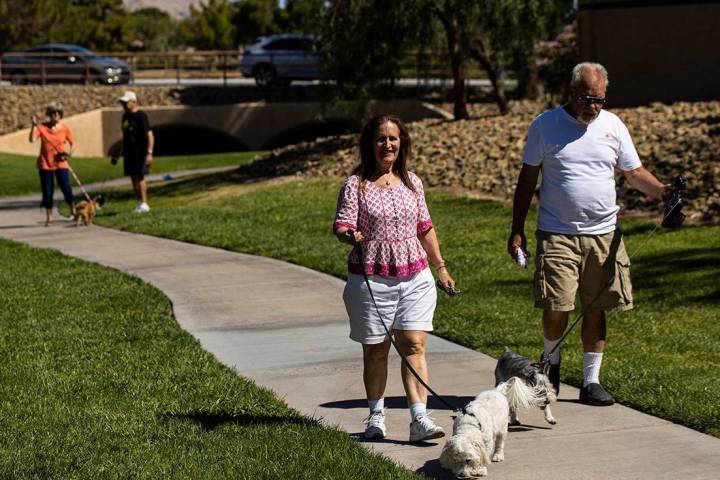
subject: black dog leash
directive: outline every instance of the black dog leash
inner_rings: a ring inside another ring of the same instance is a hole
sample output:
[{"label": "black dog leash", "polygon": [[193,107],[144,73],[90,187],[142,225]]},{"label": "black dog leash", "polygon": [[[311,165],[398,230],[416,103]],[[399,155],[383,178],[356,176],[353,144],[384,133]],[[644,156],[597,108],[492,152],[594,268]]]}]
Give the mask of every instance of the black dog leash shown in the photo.
[{"label": "black dog leash", "polygon": [[[440,395],[433,390],[420,376],[417,372],[407,360],[400,350],[391,333],[383,320],[383,317],[376,302],[369,280],[369,278],[365,270],[365,261],[363,251],[359,243],[353,240],[353,247],[357,252],[366,285],[376,311],[385,331],[388,336],[391,343],[394,347],[403,362],[408,369],[424,388],[444,405],[454,412],[463,410],[462,408],[453,406]],[[349,230],[353,235],[354,240],[354,231]],[[459,293],[457,290],[452,289],[452,291]]]},{"label": "black dog leash", "polygon": [[[675,178],[671,188],[673,193],[667,204],[664,215],[660,223],[656,224],[654,228],[647,236],[644,241],[628,258],[631,259],[644,247],[660,226],[667,228],[676,228],[682,225],[685,216],[681,211],[683,203],[683,197],[681,192],[685,189],[686,183],[682,175]],[[577,324],[601,296],[613,283],[617,273],[615,268],[603,287],[588,305],[583,308],[579,314],[554,347],[543,356],[548,360],[541,360],[538,364],[534,364],[541,370],[549,361],[550,356],[558,349]],[[619,228],[616,231],[616,236],[621,238],[621,232]]]}]

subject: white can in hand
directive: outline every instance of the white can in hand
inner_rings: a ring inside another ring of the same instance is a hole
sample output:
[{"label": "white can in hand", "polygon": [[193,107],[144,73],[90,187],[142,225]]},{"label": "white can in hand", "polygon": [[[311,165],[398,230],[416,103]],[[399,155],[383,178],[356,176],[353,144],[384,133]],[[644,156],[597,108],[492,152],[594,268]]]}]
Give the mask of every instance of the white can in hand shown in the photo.
[{"label": "white can in hand", "polygon": [[527,258],[521,248],[517,248],[515,254],[516,259],[516,263],[522,268],[527,268]]}]

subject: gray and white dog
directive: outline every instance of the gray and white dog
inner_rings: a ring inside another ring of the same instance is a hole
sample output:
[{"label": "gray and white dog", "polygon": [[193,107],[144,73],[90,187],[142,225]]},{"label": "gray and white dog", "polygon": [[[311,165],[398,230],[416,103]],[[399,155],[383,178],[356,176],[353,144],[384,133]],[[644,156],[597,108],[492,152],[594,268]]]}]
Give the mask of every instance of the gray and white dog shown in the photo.
[{"label": "gray and white dog", "polygon": [[[542,371],[528,359],[513,352],[506,346],[498,360],[495,371],[495,380],[497,385],[507,381],[513,377],[518,377],[530,387],[536,391],[536,397],[538,400],[535,406],[543,410],[545,419],[548,423],[553,425],[557,423],[550,410],[550,403],[554,402],[558,399],[556,393],[547,375],[547,368]],[[520,424],[516,409],[510,408],[510,425],[516,425]]]}]

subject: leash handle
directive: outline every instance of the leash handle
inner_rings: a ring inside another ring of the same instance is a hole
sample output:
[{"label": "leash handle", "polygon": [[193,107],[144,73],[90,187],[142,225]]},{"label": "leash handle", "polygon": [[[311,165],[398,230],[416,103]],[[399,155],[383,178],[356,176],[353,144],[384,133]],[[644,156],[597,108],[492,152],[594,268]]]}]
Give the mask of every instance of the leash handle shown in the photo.
[{"label": "leash handle", "polygon": [[361,245],[354,240],[354,231],[350,230],[353,240],[353,247],[357,252],[366,285],[372,301],[381,323],[391,343],[397,352],[403,362],[408,369],[424,388],[443,404],[451,410],[455,412],[461,410],[453,406],[431,388],[420,376],[400,350],[391,333],[383,320],[383,317],[376,302],[369,280],[369,278],[365,270],[365,265],[364,256]]}]

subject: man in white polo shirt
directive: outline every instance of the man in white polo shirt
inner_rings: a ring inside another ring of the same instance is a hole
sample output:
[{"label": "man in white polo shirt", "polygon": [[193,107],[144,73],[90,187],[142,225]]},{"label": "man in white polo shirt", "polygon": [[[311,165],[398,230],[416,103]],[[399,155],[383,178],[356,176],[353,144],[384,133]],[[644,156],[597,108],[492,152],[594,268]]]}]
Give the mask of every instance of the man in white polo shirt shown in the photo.
[{"label": "man in white polo shirt", "polygon": [[[630,185],[647,195],[665,199],[671,195],[669,187],[664,185],[642,166],[626,126],[616,115],[603,110],[608,80],[606,68],[596,63],[580,63],[573,68],[570,89],[570,98],[566,105],[542,113],[531,124],[524,153],[523,164],[514,196],[512,229],[508,242],[508,252],[515,258],[517,248],[527,252],[524,224],[540,172],[542,172],[536,239],[535,306],[543,309],[544,352],[552,352],[567,327],[569,313],[575,309],[575,296],[579,293],[582,307],[587,308],[582,321],[582,330],[584,383],[580,393],[580,402],[601,406],[614,404],[614,398],[600,386],[599,375],[606,338],[605,310],[627,310],[633,307],[628,258],[618,227],[614,171],[619,168]],[[558,347],[550,357],[550,378],[555,388],[559,390],[560,354]]]}]

